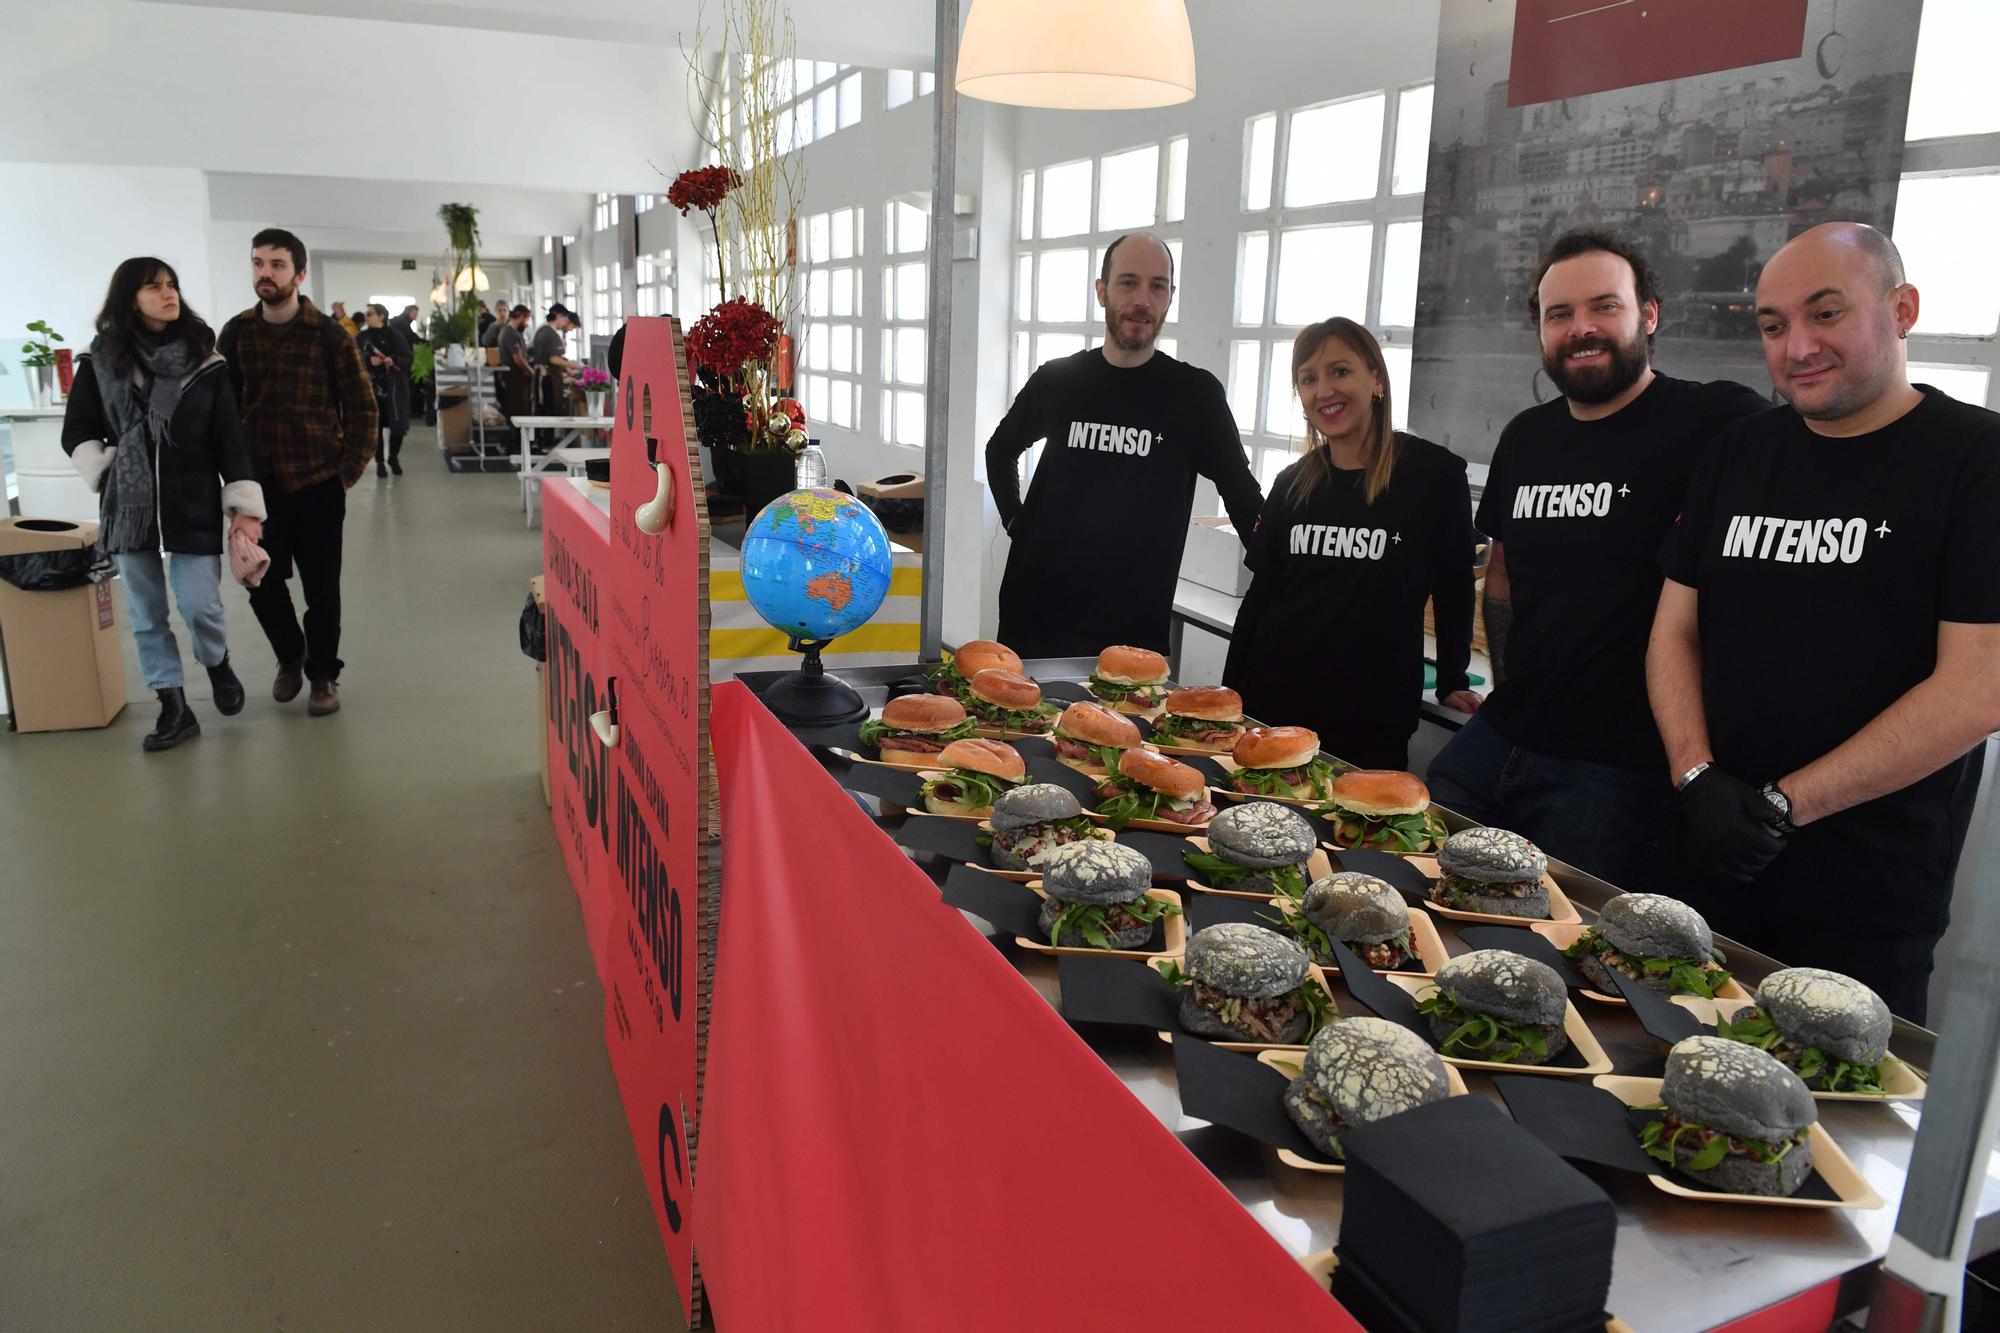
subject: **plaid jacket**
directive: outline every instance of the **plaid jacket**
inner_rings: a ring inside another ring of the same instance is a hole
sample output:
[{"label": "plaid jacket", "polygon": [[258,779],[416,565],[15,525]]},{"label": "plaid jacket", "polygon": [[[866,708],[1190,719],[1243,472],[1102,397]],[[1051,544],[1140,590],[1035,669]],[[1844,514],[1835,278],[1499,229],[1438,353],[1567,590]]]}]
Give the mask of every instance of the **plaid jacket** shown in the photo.
[{"label": "plaid jacket", "polygon": [[299,315],[285,325],[269,324],[254,306],[230,319],[219,334],[218,349],[228,361],[237,391],[253,463],[265,488],[286,495],[337,476],[349,488],[360,479],[375,451],[378,439],[377,412],[372,387],[351,336],[301,296]]}]

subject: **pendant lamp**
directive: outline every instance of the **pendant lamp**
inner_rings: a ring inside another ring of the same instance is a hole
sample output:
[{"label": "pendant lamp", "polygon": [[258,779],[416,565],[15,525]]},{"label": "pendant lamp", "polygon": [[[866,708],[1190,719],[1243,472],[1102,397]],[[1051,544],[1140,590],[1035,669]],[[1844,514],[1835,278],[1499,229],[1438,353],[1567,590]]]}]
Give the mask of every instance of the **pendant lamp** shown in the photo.
[{"label": "pendant lamp", "polygon": [[960,94],[986,101],[1033,107],[1084,110],[1139,109],[1186,102],[1196,95],[1196,73],[1192,34],[1183,0],[972,0],[960,45],[955,88]]}]

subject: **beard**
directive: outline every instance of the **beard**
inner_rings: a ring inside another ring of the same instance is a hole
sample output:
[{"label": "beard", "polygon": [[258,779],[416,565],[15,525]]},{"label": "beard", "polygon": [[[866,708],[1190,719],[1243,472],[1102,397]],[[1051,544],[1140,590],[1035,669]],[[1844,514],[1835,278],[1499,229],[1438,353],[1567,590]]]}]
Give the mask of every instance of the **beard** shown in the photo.
[{"label": "beard", "polygon": [[273,280],[265,279],[258,282],[255,289],[259,298],[263,303],[275,306],[284,304],[294,296],[299,288],[296,279],[288,285],[277,285]]},{"label": "beard", "polygon": [[[1649,364],[1649,349],[1642,332],[1628,342],[1619,343],[1603,337],[1569,340],[1556,352],[1543,351],[1542,366],[1555,387],[1569,400],[1590,406],[1610,401],[1625,391],[1644,374]],[[1578,369],[1567,358],[1578,352],[1600,349],[1610,353],[1609,363],[1601,368]]]},{"label": "beard", "polygon": [[1160,324],[1156,321],[1143,324],[1137,337],[1124,334],[1125,315],[1121,313],[1106,319],[1107,338],[1124,352],[1140,352],[1153,347],[1159,335]]}]

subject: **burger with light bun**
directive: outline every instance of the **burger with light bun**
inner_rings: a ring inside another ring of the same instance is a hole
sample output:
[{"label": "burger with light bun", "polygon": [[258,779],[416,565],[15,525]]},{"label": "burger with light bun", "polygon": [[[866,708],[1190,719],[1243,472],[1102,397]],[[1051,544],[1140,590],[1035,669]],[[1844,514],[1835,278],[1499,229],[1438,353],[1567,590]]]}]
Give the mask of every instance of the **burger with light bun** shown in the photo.
[{"label": "burger with light bun", "polygon": [[983,818],[990,814],[997,799],[1008,790],[1021,784],[1026,776],[1025,763],[1017,751],[1006,743],[980,738],[968,738],[949,743],[937,757],[937,766],[943,770],[922,783],[921,794],[925,809],[935,814]]},{"label": "burger with light bun", "polygon": [[1150,749],[1134,748],[1121,752],[1115,770],[1099,785],[1097,813],[1118,829],[1136,819],[1159,820],[1191,827],[1207,824],[1216,812],[1209,800],[1207,786],[1199,771]]},{"label": "burger with light bun", "polygon": [[996,641],[976,639],[962,644],[951,657],[929,669],[928,676],[934,681],[937,692],[963,699],[971,676],[984,669],[997,668],[1019,673],[1025,671],[1022,659],[1011,649]]},{"label": "burger with light bun", "polygon": [[1363,769],[1340,774],[1332,779],[1330,798],[1316,811],[1336,824],[1335,840],[1338,846],[1407,854],[1433,851],[1448,835],[1442,820],[1430,810],[1429,788],[1413,774],[1404,771]]},{"label": "burger with light bun", "polygon": [[1245,728],[1241,696],[1236,690],[1217,686],[1190,686],[1174,689],[1165,696],[1163,714],[1153,723],[1153,741],[1157,744],[1216,753],[1229,753]]},{"label": "burger with light bun", "polygon": [[956,698],[933,694],[912,694],[890,699],[885,705],[880,716],[859,728],[862,743],[875,746],[883,762],[911,767],[928,767],[935,763],[939,754],[953,741],[974,737],[976,725]]},{"label": "burger with light bun", "polygon": [[1104,648],[1099,655],[1096,668],[1088,679],[1088,688],[1100,700],[1124,713],[1146,713],[1159,704],[1166,694],[1169,665],[1165,657],[1156,651],[1123,645]]},{"label": "burger with light bun", "polygon": [[964,704],[980,725],[1011,732],[1044,734],[1050,731],[1058,710],[1044,702],[1039,684],[1016,671],[1002,668],[984,668],[969,678]]},{"label": "burger with light bun", "polygon": [[1056,757],[1066,765],[1094,777],[1103,777],[1115,768],[1120,752],[1142,745],[1138,727],[1126,717],[1099,703],[1080,701],[1069,705],[1055,722],[1052,737]]},{"label": "burger with light bun", "polygon": [[1236,740],[1229,754],[1237,767],[1231,779],[1235,789],[1250,794],[1293,799],[1326,799],[1330,793],[1335,770],[1320,754],[1318,734],[1309,728],[1293,726],[1262,726],[1249,728]]}]

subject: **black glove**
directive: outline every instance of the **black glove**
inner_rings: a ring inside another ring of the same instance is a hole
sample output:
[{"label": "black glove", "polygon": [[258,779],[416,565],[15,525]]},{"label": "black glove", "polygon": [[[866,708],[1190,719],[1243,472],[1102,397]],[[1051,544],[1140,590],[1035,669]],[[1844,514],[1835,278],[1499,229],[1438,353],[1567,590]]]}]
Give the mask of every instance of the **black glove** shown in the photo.
[{"label": "black glove", "polygon": [[1768,826],[1774,813],[1757,787],[1711,765],[1680,792],[1686,827],[1687,856],[1695,869],[1726,884],[1747,884],[1782,852],[1786,842]]}]

